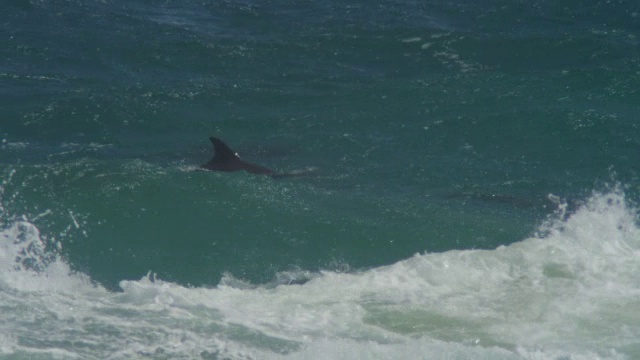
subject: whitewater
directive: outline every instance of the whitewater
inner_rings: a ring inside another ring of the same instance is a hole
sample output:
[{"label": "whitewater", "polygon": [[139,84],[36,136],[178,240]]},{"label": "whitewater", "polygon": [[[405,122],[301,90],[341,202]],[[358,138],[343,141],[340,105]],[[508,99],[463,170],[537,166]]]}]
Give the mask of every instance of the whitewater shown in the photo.
[{"label": "whitewater", "polygon": [[4,224],[0,237],[0,356],[6,359],[392,359],[635,359],[640,357],[640,233],[637,223],[637,210],[627,202],[623,191],[616,189],[603,193],[596,193],[572,212],[561,202],[555,214],[542,224],[534,236],[493,250],[457,250],[440,253],[420,253],[391,265],[343,273],[327,271],[306,275],[306,280],[293,283],[250,284],[227,273],[216,287],[187,287],[156,278],[152,272],[138,281],[120,281],[121,291],[108,291],[84,274],[72,271],[59,252],[59,241],[49,239],[37,229],[38,219],[18,218]]}]

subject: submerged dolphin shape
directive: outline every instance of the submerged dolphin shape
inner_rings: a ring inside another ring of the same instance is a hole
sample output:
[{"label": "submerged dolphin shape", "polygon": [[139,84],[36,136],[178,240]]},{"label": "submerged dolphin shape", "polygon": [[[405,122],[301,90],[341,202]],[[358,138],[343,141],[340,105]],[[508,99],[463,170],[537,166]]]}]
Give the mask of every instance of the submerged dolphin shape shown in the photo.
[{"label": "submerged dolphin shape", "polygon": [[207,170],[231,172],[243,170],[253,174],[257,174],[266,175],[274,177],[279,177],[298,176],[307,174],[315,170],[314,168],[306,168],[308,169],[287,173],[280,173],[268,168],[242,160],[239,155],[230,148],[221,140],[215,137],[210,137],[210,141],[213,143],[215,153],[213,158],[208,162],[200,166],[202,168]]}]

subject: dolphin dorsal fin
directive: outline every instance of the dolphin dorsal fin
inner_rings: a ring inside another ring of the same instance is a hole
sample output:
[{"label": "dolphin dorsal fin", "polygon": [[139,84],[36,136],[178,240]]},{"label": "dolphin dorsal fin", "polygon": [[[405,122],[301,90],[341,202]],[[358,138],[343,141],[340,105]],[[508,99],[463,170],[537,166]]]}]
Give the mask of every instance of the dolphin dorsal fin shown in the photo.
[{"label": "dolphin dorsal fin", "polygon": [[219,139],[214,137],[210,137],[211,142],[213,143],[215,152],[214,156],[213,161],[217,163],[223,163],[234,160],[238,160],[240,159],[239,155],[229,148],[223,141]]},{"label": "dolphin dorsal fin", "polygon": [[205,164],[201,165],[201,168],[217,171],[225,171],[230,172],[243,170],[255,174],[275,175],[277,172],[259,165],[254,164],[241,160],[238,154],[236,153],[221,140],[215,137],[210,137],[210,140],[213,144],[215,153],[213,158]]}]

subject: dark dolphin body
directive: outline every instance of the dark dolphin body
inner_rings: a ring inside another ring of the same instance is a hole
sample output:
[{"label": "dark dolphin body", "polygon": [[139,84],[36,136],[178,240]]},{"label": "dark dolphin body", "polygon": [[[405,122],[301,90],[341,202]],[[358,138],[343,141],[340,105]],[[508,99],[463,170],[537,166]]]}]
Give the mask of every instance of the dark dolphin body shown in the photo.
[{"label": "dark dolphin body", "polygon": [[201,168],[214,171],[220,171],[231,172],[243,170],[253,174],[257,174],[266,175],[274,177],[284,177],[305,175],[314,170],[312,167],[304,170],[288,173],[279,173],[271,169],[259,165],[244,161],[240,158],[238,154],[231,149],[221,140],[214,137],[209,137],[214,146],[215,153],[213,158],[208,162],[200,166]]}]

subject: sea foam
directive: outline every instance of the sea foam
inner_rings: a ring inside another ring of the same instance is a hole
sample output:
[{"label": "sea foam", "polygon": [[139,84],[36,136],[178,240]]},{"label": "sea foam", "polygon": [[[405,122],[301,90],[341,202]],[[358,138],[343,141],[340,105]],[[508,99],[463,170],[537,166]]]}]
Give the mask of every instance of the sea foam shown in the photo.
[{"label": "sea foam", "polygon": [[302,284],[235,286],[228,280],[213,288],[181,286],[149,275],[137,281],[121,281],[121,292],[108,292],[92,282],[88,276],[73,271],[59,256],[49,253],[36,226],[27,221],[16,221],[0,231],[0,300],[4,318],[0,326],[0,354],[76,358],[129,358],[358,359],[414,358],[437,359],[630,359],[640,357],[640,238],[635,209],[628,204],[621,190],[595,195],[571,214],[560,214],[541,225],[539,235],[492,250],[466,250],[419,254],[394,264],[353,273],[321,272]]}]

